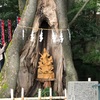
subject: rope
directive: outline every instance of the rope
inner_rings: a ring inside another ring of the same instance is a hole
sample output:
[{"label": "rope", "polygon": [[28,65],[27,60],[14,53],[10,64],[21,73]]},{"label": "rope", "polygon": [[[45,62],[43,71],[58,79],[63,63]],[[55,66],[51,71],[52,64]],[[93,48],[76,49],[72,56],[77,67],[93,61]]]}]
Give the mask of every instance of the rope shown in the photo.
[{"label": "rope", "polygon": [[[54,30],[56,29],[55,28],[52,29],[48,28],[34,28],[34,29],[38,30],[36,29],[41,30]],[[33,27],[22,26],[18,24],[17,26],[24,28],[27,28],[32,29]],[[56,28],[57,29],[60,30],[67,30],[69,29],[62,28],[58,28],[60,29]]]}]

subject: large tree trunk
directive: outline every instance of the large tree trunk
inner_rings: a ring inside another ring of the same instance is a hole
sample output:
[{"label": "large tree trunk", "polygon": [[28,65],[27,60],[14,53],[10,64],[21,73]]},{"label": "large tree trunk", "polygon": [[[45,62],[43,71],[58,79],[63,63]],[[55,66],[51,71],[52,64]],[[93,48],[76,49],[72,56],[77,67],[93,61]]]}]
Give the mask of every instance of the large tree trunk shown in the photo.
[{"label": "large tree trunk", "polygon": [[[72,59],[70,44],[70,42],[68,38],[67,28],[68,28],[67,18],[65,9],[66,5],[66,0],[60,1],[62,0],[38,0],[38,4],[36,0],[29,0],[27,6],[25,9],[21,18],[21,21],[15,30],[13,38],[7,50],[6,56],[6,60],[5,64],[4,69],[2,72],[3,79],[0,85],[3,83],[7,86],[5,89],[2,86],[0,89],[0,95],[8,97],[9,95],[10,88],[12,88],[16,91],[16,96],[19,96],[21,88],[22,87],[24,87],[25,91],[25,95],[30,96],[34,95],[39,87],[41,86],[41,88],[43,87],[41,83],[42,82],[37,81],[37,72],[39,57],[40,57],[39,52],[41,53],[43,50],[43,48],[46,48],[48,52],[52,55],[54,63],[53,62],[54,66],[55,80],[56,81],[52,82],[52,86],[55,92],[56,92],[60,95],[62,95],[64,88],[67,88],[67,85],[68,81],[73,80],[77,80],[77,74],[74,67]],[[64,42],[61,44],[58,39],[60,34],[59,29],[63,29]],[[53,43],[52,38],[52,28],[57,36],[57,38],[56,43]],[[39,42],[40,27],[41,28],[43,28],[43,41]],[[34,29],[34,41],[30,41],[30,34],[31,29]],[[25,37],[23,41],[22,37],[22,32],[21,32],[24,27],[25,31]],[[37,4],[37,9],[36,7]],[[32,25],[33,22],[33,27]]]},{"label": "large tree trunk", "polygon": [[[20,27],[21,26],[31,27],[33,23],[34,18],[37,4],[37,0],[29,0],[29,2],[25,9],[26,9],[23,14],[21,18],[22,19],[20,23],[19,24],[20,26],[17,26],[14,32],[13,38],[8,47],[6,53],[6,58],[4,66],[2,71],[1,74],[2,79],[0,81],[0,97],[9,97],[10,95],[10,89],[13,88],[15,90],[17,80],[19,68],[20,60],[20,53],[23,47],[23,46],[29,35],[31,30],[26,28],[25,31],[25,33],[28,33],[24,35],[26,36],[25,37],[23,41],[22,38],[22,29],[24,28]],[[29,12],[31,13],[28,13]]]},{"label": "large tree trunk", "polygon": [[[72,81],[77,80],[77,75],[73,64],[71,51],[69,38],[67,37],[69,37],[66,29],[70,28],[68,26],[67,18],[66,14],[67,16],[66,9],[66,3],[67,5],[66,0],[64,0],[62,3],[60,0],[56,0],[57,2],[56,1],[57,5],[57,13],[59,24],[59,28],[64,29],[66,30],[63,30],[64,41],[62,45],[63,51],[62,50],[64,58],[62,58],[62,59],[64,63],[64,67],[66,75],[66,79],[65,77],[66,81],[66,89],[68,85],[68,83],[67,85],[68,81],[74,80]],[[61,88],[59,84],[59,91],[61,91]],[[62,78],[60,79],[59,80],[59,81],[63,79]],[[59,76],[59,72],[57,72],[58,74]]]}]

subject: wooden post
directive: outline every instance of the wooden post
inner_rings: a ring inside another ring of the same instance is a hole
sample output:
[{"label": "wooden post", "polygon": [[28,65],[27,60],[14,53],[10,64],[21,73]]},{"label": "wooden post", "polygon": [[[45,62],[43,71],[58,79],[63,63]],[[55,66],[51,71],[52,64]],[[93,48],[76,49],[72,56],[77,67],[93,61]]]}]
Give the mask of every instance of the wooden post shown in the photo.
[{"label": "wooden post", "polygon": [[21,96],[22,100],[24,100],[24,88],[22,88],[21,91]]},{"label": "wooden post", "polygon": [[65,100],[67,100],[67,90],[65,88]]},{"label": "wooden post", "polygon": [[14,100],[14,96],[13,89],[10,90],[11,94],[11,100]]},{"label": "wooden post", "polygon": [[88,78],[88,82],[91,82],[91,78]]},{"label": "wooden post", "polygon": [[50,100],[52,100],[52,88],[50,87],[49,91],[50,89]]},{"label": "wooden post", "polygon": [[38,100],[41,100],[41,89],[39,89],[38,92]]}]

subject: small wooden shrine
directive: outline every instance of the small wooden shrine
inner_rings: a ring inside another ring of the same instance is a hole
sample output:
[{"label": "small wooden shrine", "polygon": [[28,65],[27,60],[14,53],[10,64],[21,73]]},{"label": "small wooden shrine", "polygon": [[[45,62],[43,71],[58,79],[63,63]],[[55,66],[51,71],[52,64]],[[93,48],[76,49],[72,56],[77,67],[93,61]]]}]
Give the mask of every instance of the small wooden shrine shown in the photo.
[{"label": "small wooden shrine", "polygon": [[[50,55],[47,51],[45,47],[43,50],[43,54],[40,53],[41,57],[40,57],[38,69],[37,78],[40,82],[44,82],[45,83],[43,84],[48,86],[43,86],[46,87],[47,87],[51,85],[51,82],[49,82],[54,80],[54,75],[53,68],[54,70],[53,66],[52,62],[53,63],[52,55],[51,57]],[[48,84],[49,85],[47,85],[47,84]]]}]

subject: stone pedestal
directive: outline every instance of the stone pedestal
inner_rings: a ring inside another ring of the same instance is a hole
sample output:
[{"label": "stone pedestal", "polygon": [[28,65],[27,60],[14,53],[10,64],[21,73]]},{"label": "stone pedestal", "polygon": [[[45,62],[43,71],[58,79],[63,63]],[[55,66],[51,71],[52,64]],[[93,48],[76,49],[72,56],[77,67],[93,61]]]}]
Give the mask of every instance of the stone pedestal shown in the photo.
[{"label": "stone pedestal", "polygon": [[90,81],[92,82],[84,81],[74,81],[76,82],[72,81],[68,83],[68,100],[98,100],[98,87],[95,87],[93,86],[99,83],[96,81]]}]

